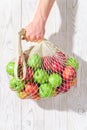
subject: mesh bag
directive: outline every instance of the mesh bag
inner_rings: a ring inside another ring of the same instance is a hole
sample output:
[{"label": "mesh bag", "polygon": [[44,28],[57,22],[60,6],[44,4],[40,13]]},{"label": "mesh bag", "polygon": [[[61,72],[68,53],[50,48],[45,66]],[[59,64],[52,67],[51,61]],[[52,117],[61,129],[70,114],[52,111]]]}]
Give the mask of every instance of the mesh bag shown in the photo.
[{"label": "mesh bag", "polygon": [[72,86],[75,86],[77,82],[77,75],[78,65],[79,67],[77,60],[74,58],[64,54],[62,51],[53,44],[45,39],[37,44],[35,42],[35,46],[31,46],[27,51],[23,52],[22,50],[21,41],[21,37],[25,34],[25,30],[21,30],[19,34],[19,43],[18,45],[17,56],[14,61],[9,62],[6,67],[6,70],[7,72],[10,76],[10,81],[9,85],[11,89],[15,91],[19,97],[23,99],[27,98],[31,98],[37,100],[43,98],[47,98],[58,95],[58,94],[65,93],[70,90],[71,87],[72,89]]}]

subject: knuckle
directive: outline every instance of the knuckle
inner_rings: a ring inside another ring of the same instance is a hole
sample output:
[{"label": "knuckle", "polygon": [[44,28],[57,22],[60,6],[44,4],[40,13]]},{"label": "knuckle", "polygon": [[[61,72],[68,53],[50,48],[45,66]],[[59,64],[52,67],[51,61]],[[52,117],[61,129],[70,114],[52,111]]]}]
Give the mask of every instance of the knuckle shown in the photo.
[{"label": "knuckle", "polygon": [[34,41],[35,40],[35,36],[30,36],[30,41]]}]

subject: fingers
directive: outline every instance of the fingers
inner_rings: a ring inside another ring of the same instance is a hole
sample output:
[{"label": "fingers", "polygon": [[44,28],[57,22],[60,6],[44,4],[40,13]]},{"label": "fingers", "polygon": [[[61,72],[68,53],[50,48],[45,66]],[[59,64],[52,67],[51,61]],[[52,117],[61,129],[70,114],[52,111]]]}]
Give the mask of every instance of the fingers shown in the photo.
[{"label": "fingers", "polygon": [[39,36],[35,36],[29,35],[31,36],[24,36],[23,35],[22,40],[26,40],[28,43],[28,41],[33,42],[39,42],[43,40],[43,35]]},{"label": "fingers", "polygon": [[23,37],[22,39],[27,41],[36,42],[41,41],[44,37],[45,32],[45,28],[44,25],[40,24],[42,25],[38,24],[34,24],[36,23],[34,22],[25,27],[26,33]]}]

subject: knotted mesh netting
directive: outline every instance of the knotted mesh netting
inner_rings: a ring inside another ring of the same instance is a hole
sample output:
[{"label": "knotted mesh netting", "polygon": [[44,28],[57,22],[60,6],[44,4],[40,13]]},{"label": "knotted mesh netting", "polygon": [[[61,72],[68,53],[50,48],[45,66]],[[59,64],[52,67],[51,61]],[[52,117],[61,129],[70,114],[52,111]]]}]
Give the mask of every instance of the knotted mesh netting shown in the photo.
[{"label": "knotted mesh netting", "polygon": [[59,94],[68,92],[70,89],[71,88],[76,85],[77,81],[77,77],[78,63],[76,59],[72,57],[66,55],[54,45],[50,42],[46,40],[41,41],[43,42],[37,44],[31,49],[26,54],[26,50],[23,54],[26,64],[26,70],[24,79],[23,77],[23,60],[20,54],[18,61],[18,69],[17,67],[18,80],[15,76],[15,70],[14,72],[15,65],[15,61],[12,61],[7,64],[6,69],[7,72],[10,76],[10,88],[16,92],[19,97],[23,99],[27,98],[31,98],[37,100],[43,98],[47,98],[55,96]]}]

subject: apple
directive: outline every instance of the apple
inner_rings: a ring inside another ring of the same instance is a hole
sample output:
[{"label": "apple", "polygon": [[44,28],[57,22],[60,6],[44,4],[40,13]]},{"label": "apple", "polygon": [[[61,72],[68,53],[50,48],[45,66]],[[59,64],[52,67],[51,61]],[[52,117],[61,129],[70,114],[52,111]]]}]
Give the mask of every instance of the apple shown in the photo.
[{"label": "apple", "polygon": [[57,87],[56,92],[58,93],[62,92],[63,93],[68,91],[72,86],[76,85],[77,81],[77,78],[74,78],[73,81],[63,81],[62,85],[59,87]]},{"label": "apple", "polygon": [[53,88],[55,88],[60,86],[62,82],[62,78],[59,74],[55,73],[54,73],[50,75],[49,78],[49,83],[51,84]]},{"label": "apple", "polygon": [[[58,95],[57,87],[56,89],[54,89],[53,94],[54,97]],[[59,87],[58,87],[59,88]]]},{"label": "apple", "polygon": [[41,66],[42,62],[42,61],[41,57],[37,54],[32,55],[29,59],[28,57],[28,65],[33,68],[37,68]]},{"label": "apple", "polygon": [[76,76],[76,72],[73,67],[69,66],[66,66],[63,72],[63,76],[62,74],[64,80],[70,80],[70,81],[74,79]]},{"label": "apple", "polygon": [[48,76],[48,74],[45,70],[41,69],[37,69],[34,74],[34,79],[37,83],[42,84],[48,81],[49,74]]},{"label": "apple", "polygon": [[61,74],[63,70],[63,65],[54,57],[51,63],[51,71],[54,72],[59,72]]},{"label": "apple", "polygon": [[50,56],[47,56],[43,57],[43,68],[47,70],[50,70],[51,64],[51,57]]},{"label": "apple", "polygon": [[38,88],[37,84],[30,82],[32,83],[27,83],[25,86],[25,91],[28,95],[32,96],[38,93]]},{"label": "apple", "polygon": [[76,85],[77,83],[77,77],[76,77],[71,81],[66,81],[67,84],[71,87]]},{"label": "apple", "polygon": [[69,91],[70,87],[67,83],[63,83],[60,87],[56,89],[57,93],[64,93]]},{"label": "apple", "polygon": [[34,72],[32,68],[28,67],[26,73],[25,81],[31,80],[33,78]]},{"label": "apple", "polygon": [[59,59],[62,65],[63,64],[64,66],[64,62],[65,63],[67,58],[65,54],[61,51],[57,51],[56,54],[57,59]]},{"label": "apple", "polygon": [[13,77],[10,81],[10,88],[15,91],[20,91],[24,89],[24,82],[20,80],[18,80],[14,78]]},{"label": "apple", "polygon": [[79,65],[76,59],[71,57],[72,58],[68,58],[66,62],[67,67],[68,66],[72,66],[75,70],[78,70],[79,66]]},{"label": "apple", "polygon": [[41,98],[38,93],[34,95],[32,95],[32,99],[36,100],[40,100]]},{"label": "apple", "polygon": [[70,85],[71,87],[76,85],[77,83],[77,78],[78,77],[74,78],[72,82],[70,82]]},{"label": "apple", "polygon": [[29,97],[27,93],[23,90],[24,91],[17,92],[17,96],[22,99],[28,98]]},{"label": "apple", "polygon": [[9,75],[14,76],[14,70],[15,62],[9,62],[6,67],[6,71]]},{"label": "apple", "polygon": [[53,89],[51,84],[45,83],[46,84],[42,84],[39,88],[39,93],[40,97],[44,98],[51,97],[53,94]]},{"label": "apple", "polygon": [[24,66],[20,63],[18,66],[18,76],[20,79],[23,78],[23,67],[21,66]]}]

